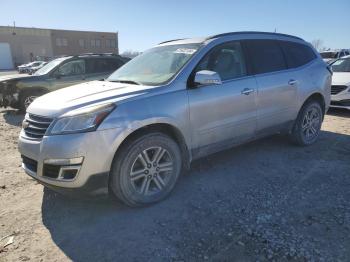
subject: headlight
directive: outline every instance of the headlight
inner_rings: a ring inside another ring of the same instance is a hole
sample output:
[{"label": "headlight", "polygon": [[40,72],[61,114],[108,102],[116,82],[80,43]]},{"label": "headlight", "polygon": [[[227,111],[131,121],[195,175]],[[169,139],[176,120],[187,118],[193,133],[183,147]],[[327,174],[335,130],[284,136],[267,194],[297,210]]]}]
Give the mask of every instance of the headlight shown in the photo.
[{"label": "headlight", "polygon": [[97,129],[97,128],[108,115],[116,106],[113,104],[105,104],[107,105],[92,106],[74,110],[68,112],[55,121],[49,131],[48,130],[49,135],[54,135],[71,133],[75,133],[93,131]]}]

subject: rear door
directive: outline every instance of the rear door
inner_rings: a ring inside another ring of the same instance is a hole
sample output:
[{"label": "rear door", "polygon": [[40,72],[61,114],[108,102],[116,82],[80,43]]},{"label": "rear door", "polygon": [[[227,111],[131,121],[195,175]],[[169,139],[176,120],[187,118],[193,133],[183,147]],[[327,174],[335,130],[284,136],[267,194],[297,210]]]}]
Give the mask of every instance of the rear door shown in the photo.
[{"label": "rear door", "polygon": [[276,40],[246,40],[245,43],[248,50],[253,72],[255,75],[258,87],[257,98],[257,128],[258,134],[262,134],[274,132],[282,127],[294,118],[296,108],[298,79],[296,74],[287,70],[288,68],[282,49]]}]

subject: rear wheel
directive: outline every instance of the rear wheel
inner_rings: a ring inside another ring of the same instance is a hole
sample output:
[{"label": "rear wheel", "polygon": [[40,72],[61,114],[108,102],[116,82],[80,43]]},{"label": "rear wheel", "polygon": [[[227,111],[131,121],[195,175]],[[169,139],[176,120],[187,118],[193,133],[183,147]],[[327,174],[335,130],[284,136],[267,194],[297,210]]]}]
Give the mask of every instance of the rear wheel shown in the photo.
[{"label": "rear wheel", "polygon": [[111,172],[110,188],[117,197],[129,206],[140,206],[155,203],[167,197],[174,187],[181,171],[182,161],[181,155],[179,147],[175,141],[166,135],[159,133],[152,133],[143,136],[124,145],[120,150],[115,158]]},{"label": "rear wheel", "polygon": [[305,104],[302,108],[294,125],[292,132],[290,136],[291,140],[295,143],[302,146],[306,146],[315,143],[318,138],[320,131],[323,119],[323,112],[320,104],[316,101],[310,101]]}]

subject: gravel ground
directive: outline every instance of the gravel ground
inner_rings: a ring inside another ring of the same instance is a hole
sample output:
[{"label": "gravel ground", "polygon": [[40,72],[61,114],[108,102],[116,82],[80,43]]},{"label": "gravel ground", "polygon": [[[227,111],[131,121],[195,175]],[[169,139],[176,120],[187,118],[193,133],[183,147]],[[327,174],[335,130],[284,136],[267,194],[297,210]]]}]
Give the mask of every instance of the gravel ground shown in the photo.
[{"label": "gravel ground", "polygon": [[[23,117],[12,110],[2,110],[0,114],[0,237],[0,261],[205,261],[350,261],[350,111],[332,110],[326,117],[319,140],[315,145],[303,148],[290,145],[283,136],[271,137],[213,155],[195,162],[189,172],[183,175],[171,196],[163,202],[147,208],[129,208],[113,200],[72,200],[45,189],[22,171],[17,146],[17,138]],[[14,233],[13,243],[5,248],[1,248],[10,239],[2,237]]]}]

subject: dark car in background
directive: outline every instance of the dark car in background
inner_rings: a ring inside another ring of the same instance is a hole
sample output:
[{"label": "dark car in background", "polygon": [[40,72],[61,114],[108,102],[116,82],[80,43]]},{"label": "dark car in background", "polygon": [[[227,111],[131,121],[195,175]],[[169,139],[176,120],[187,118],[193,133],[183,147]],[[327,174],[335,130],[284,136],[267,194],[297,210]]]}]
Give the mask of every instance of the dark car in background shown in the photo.
[{"label": "dark car in background", "polygon": [[13,75],[0,77],[0,106],[6,107],[9,106],[25,111],[33,100],[42,95],[52,91],[79,83],[95,80],[102,80],[108,76],[117,69],[131,59],[114,54],[81,54],[83,55],[69,56],[64,56],[53,60],[41,68],[32,75]]}]

